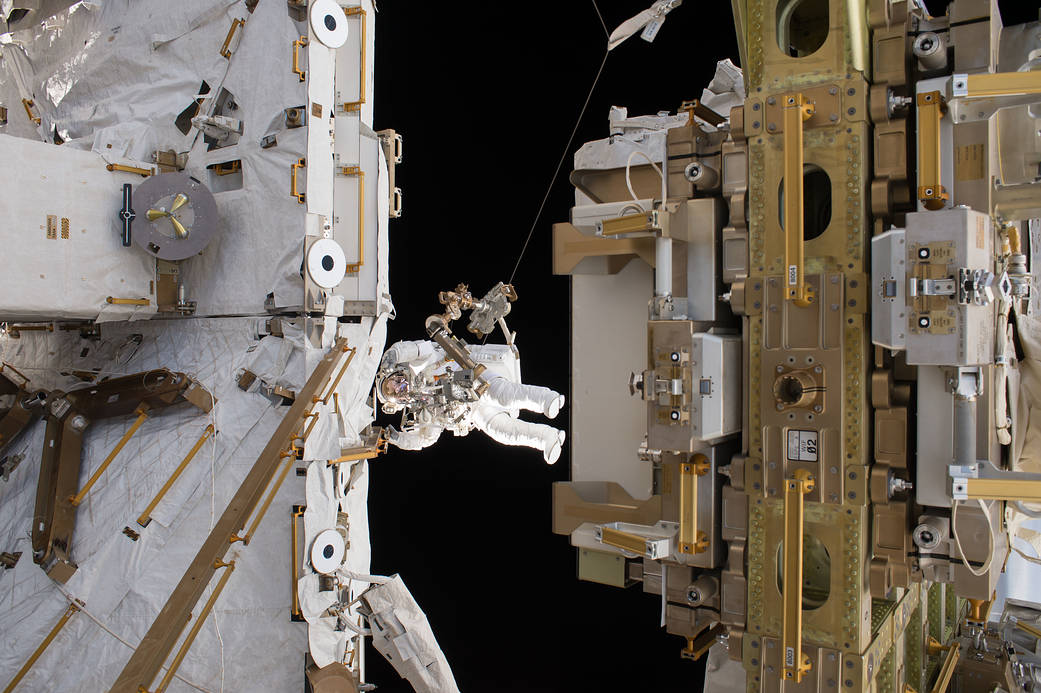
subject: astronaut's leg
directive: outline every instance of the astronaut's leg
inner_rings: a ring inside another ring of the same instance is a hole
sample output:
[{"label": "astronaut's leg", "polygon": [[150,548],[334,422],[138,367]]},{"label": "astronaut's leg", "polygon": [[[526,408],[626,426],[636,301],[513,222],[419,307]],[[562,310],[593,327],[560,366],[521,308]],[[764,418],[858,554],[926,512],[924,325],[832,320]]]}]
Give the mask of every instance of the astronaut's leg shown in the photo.
[{"label": "astronaut's leg", "polygon": [[487,395],[497,404],[508,409],[518,408],[541,413],[550,418],[555,418],[564,402],[564,396],[548,388],[544,387],[512,382],[508,379],[500,376],[491,380]]},{"label": "astronaut's leg", "polygon": [[541,450],[547,463],[552,464],[558,459],[565,436],[564,432],[547,425],[531,423],[514,418],[507,411],[497,410],[482,406],[476,413],[475,422],[479,428],[497,442],[508,445],[521,445]]}]

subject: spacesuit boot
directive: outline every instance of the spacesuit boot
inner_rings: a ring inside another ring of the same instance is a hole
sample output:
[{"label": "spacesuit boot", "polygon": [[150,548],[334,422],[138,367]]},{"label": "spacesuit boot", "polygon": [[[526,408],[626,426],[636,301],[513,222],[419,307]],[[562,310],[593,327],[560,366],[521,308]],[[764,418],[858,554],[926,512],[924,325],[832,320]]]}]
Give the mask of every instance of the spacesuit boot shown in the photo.
[{"label": "spacesuit boot", "polygon": [[497,377],[491,380],[487,395],[494,402],[507,409],[518,408],[541,413],[551,419],[556,417],[565,400],[564,396],[550,389],[545,387],[513,382],[503,377]]},{"label": "spacesuit boot", "polygon": [[565,437],[564,432],[547,425],[532,423],[514,418],[507,411],[482,405],[475,413],[476,426],[497,442],[508,445],[532,447],[543,451],[544,460],[549,464],[554,464],[559,457]]}]

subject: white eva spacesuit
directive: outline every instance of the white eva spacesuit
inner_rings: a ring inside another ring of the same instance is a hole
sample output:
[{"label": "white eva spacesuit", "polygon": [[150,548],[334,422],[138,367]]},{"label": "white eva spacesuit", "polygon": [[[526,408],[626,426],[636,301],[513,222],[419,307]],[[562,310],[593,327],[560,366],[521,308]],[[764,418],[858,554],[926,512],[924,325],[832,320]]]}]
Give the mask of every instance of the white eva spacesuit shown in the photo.
[{"label": "white eva spacesuit", "polygon": [[527,422],[517,418],[520,409],[538,412],[554,419],[564,402],[564,396],[548,388],[520,383],[520,358],[513,347],[499,344],[469,345],[465,348],[473,361],[486,369],[480,377],[487,385],[482,387],[474,380],[475,374],[447,357],[441,346],[431,341],[399,341],[384,354],[377,383],[377,395],[388,413],[405,410],[403,431],[390,430],[389,442],[403,449],[421,449],[433,444],[446,429],[463,436],[476,427],[499,443],[531,447],[542,451],[545,462],[553,464],[559,456],[565,433],[548,425]]}]

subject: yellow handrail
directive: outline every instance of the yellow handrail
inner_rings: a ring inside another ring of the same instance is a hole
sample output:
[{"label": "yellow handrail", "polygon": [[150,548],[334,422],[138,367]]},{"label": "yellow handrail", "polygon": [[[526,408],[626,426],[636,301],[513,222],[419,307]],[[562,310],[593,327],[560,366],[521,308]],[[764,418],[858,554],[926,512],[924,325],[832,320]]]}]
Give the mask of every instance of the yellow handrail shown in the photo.
[{"label": "yellow handrail", "polygon": [[798,683],[811,668],[810,660],[801,651],[804,514],[804,495],[814,489],[814,479],[804,468],[795,471],[794,478],[785,479],[784,516],[783,576],[782,599],[783,603],[782,648],[784,680],[790,679]]},{"label": "yellow handrail", "polygon": [[138,414],[137,418],[128,430],[117,443],[113,449],[79,492],[74,496],[69,497],[70,504],[74,506],[78,506],[92,487],[119,453],[148,417],[146,409],[147,405],[142,405],[137,410]]},{"label": "yellow handrail", "polygon": [[136,522],[143,527],[147,526],[151,520],[151,513],[165,495],[183,472],[205,442],[214,431],[214,426],[210,423],[204,430],[202,434],[166,482],[148,505]]},{"label": "yellow handrail", "polygon": [[56,624],[14,677],[4,690],[3,693],[11,693],[28,672],[43,653],[72,617],[74,615],[81,610],[82,602],[72,602]]},{"label": "yellow handrail", "polygon": [[362,105],[366,103],[366,91],[367,37],[367,15],[365,10],[360,7],[345,8],[345,14],[348,16],[360,16],[361,27],[360,38],[360,67],[359,98],[357,101],[345,103],[341,106],[344,112],[351,112],[360,111]]},{"label": "yellow handrail", "polygon": [[814,104],[805,102],[802,93],[785,95],[783,108],[784,120],[783,148],[784,156],[784,200],[786,299],[801,307],[807,307],[812,301],[812,290],[806,285],[804,255],[803,217],[804,213],[803,192],[803,122],[814,114]]}]

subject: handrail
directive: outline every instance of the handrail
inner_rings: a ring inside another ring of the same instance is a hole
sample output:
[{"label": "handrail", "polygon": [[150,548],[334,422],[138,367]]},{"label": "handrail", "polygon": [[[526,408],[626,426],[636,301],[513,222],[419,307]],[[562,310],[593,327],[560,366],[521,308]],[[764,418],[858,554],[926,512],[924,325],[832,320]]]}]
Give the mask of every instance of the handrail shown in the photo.
[{"label": "handrail", "polygon": [[189,631],[156,690],[155,693],[164,693],[172,680],[202,626],[205,622],[217,599],[226,585],[235,567],[235,560],[221,565],[225,570]]},{"label": "handrail", "polygon": [[942,209],[949,198],[949,194],[941,184],[941,159],[940,122],[945,109],[945,105],[939,91],[922,92],[917,95],[918,125],[917,139],[918,143],[918,198],[927,209],[932,210]]},{"label": "handrail", "polygon": [[291,196],[296,198],[299,204],[305,204],[306,194],[304,191],[299,190],[297,175],[299,169],[306,167],[306,158],[299,158],[295,163],[291,164]]},{"label": "handrail", "polygon": [[202,434],[168,479],[136,521],[140,526],[145,527],[151,522],[151,513],[183,472],[184,470],[201,448],[205,441],[214,433],[214,427],[212,423],[207,425]]},{"label": "handrail", "polygon": [[309,42],[308,37],[304,36],[301,36],[293,42],[292,72],[298,75],[300,81],[302,82],[306,80],[306,71],[300,68],[299,51],[301,47],[307,46]]},{"label": "handrail", "polygon": [[347,176],[356,176],[358,180],[358,262],[347,264],[346,273],[351,274],[358,273],[364,264],[364,241],[365,219],[365,203],[364,194],[365,188],[364,184],[365,174],[360,166],[343,166],[341,169],[341,174]]},{"label": "handrail", "polygon": [[807,287],[805,277],[803,219],[804,213],[803,190],[803,122],[809,119],[815,111],[813,103],[806,103],[801,92],[784,96],[785,103],[783,107],[784,121],[783,146],[784,166],[784,207],[786,299],[801,307],[806,307],[813,301],[812,289]]},{"label": "handrail", "polygon": [[294,505],[291,512],[291,616],[292,620],[303,620],[299,601],[298,586],[300,562],[298,555],[299,550],[298,529],[298,518],[303,516],[306,509],[306,505]]},{"label": "handrail", "polygon": [[[1025,72],[1013,72],[954,75],[954,87],[952,91],[953,95],[969,98],[981,98],[1037,94],[1041,93],[1041,71],[1027,71]],[[958,88],[959,81],[964,81],[964,90]]]},{"label": "handrail", "polygon": [[811,668],[811,661],[802,652],[802,593],[803,571],[804,503],[804,495],[813,490],[815,484],[812,475],[804,469],[797,469],[793,478],[785,479],[784,514],[783,579],[782,599],[783,603],[782,646],[784,679],[790,679],[798,683]]},{"label": "handrail", "polygon": [[239,18],[235,18],[232,22],[231,26],[220,50],[220,55],[226,59],[230,60],[231,54],[230,46],[237,29],[245,24],[245,19]]},{"label": "handrail", "polygon": [[83,602],[76,600],[75,602],[71,602],[59,620],[17,673],[2,693],[11,693],[16,687],[51,643],[74,615],[81,610]]},{"label": "handrail", "polygon": [[81,503],[86,495],[115,458],[148,417],[147,404],[143,404],[137,408],[138,417],[117,443],[112,450],[78,493],[68,499],[70,504],[75,507]]},{"label": "handrail", "polygon": [[31,122],[38,126],[41,124],[41,118],[33,114],[32,109],[35,104],[34,100],[23,98],[22,103],[28,117]]},{"label": "handrail", "polygon": [[344,112],[353,112],[360,111],[362,105],[366,103],[366,95],[367,91],[366,87],[367,43],[367,12],[361,7],[350,7],[344,9],[346,16],[359,16],[361,25],[360,40],[360,66],[359,99],[353,102],[346,102],[341,105]]},{"label": "handrail", "polygon": [[957,641],[953,641],[950,645],[946,646],[947,652],[943,662],[935,684],[931,690],[931,693],[945,693],[948,689],[960,656],[960,648]]},{"label": "handrail", "polygon": [[704,552],[708,546],[706,533],[697,529],[698,500],[697,495],[697,478],[706,474],[710,468],[708,460],[703,454],[695,454],[690,461],[681,463],[680,472],[679,550],[681,554],[694,554]]},{"label": "handrail", "polygon": [[217,569],[223,565],[223,558],[231,546],[229,539],[244,526],[259,504],[272,479],[285,461],[283,454],[297,430],[304,415],[313,408],[312,397],[325,387],[332,377],[336,367],[349,350],[346,339],[341,338],[316,367],[249,472],[162,608],[111,688],[109,693],[140,693],[141,688],[149,686],[160,670],[167,657],[180,638],[181,632],[196,604],[200,600]]}]

